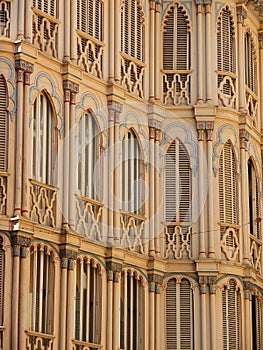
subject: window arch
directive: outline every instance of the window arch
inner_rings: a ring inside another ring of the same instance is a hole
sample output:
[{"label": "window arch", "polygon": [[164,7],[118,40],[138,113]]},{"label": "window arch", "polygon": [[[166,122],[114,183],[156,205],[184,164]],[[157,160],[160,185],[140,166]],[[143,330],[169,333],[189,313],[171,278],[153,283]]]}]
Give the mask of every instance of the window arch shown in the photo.
[{"label": "window arch", "polygon": [[235,73],[235,65],[234,42],[234,26],[232,16],[230,11],[228,7],[227,7],[222,10],[217,22],[217,69],[222,72],[228,72]]},{"label": "window arch", "polygon": [[166,169],[165,174],[165,217],[166,222],[191,222],[191,173],[189,156],[185,147],[179,139],[175,139],[171,144],[168,149],[165,160],[165,165]]},{"label": "window arch", "polygon": [[219,200],[220,218],[220,222],[226,224],[238,224],[237,199],[238,194],[237,187],[236,162],[233,147],[229,139],[225,144],[221,153],[219,163]]},{"label": "window arch", "polygon": [[257,239],[261,239],[260,234],[260,220],[258,220],[260,216],[260,209],[259,205],[260,201],[259,196],[259,184],[254,165],[252,159],[250,158],[248,162],[248,177],[249,205],[249,217],[250,229],[250,233],[256,236]]},{"label": "window arch", "polygon": [[131,212],[142,215],[144,214],[143,199],[143,195],[142,190],[141,181],[144,177],[142,160],[140,146],[136,136],[133,130],[128,130],[122,142],[122,180],[122,209],[126,211]]},{"label": "window arch", "polygon": [[100,158],[100,136],[96,121],[91,111],[87,111],[84,115],[80,120],[78,126],[78,190],[79,194],[88,198],[93,199],[98,199],[100,196],[99,190],[100,186],[95,186],[99,183],[95,181],[100,178],[100,166],[98,162]]},{"label": "window arch", "polygon": [[223,330],[223,350],[239,350],[241,347],[241,311],[240,292],[234,279],[229,280],[229,286],[225,286],[222,292],[222,304],[223,324],[222,322]]},{"label": "window arch", "polygon": [[3,76],[1,74],[0,76],[0,172],[6,172],[7,170],[7,158],[8,136],[8,125],[7,106],[7,91],[6,82]]},{"label": "window arch", "polygon": [[185,278],[179,281],[173,278],[168,281],[166,289],[166,349],[176,350],[183,349],[191,350],[194,349],[193,305],[193,292],[189,280]]},{"label": "window arch", "polygon": [[75,339],[95,344],[100,344],[101,340],[101,317],[102,307],[101,303],[102,297],[102,278],[100,269],[100,265],[96,264],[93,260],[83,259],[77,261],[76,269],[75,304]]},{"label": "window arch", "polygon": [[30,321],[30,331],[48,334],[53,334],[54,306],[54,297],[55,275],[55,266],[53,253],[49,251],[48,246],[32,246],[30,253],[30,279],[29,283]]},{"label": "window arch", "polygon": [[247,32],[245,35],[245,83],[249,89],[256,93],[256,61],[255,50],[253,41],[251,33]]},{"label": "window arch", "polygon": [[98,40],[103,41],[103,0],[77,0],[77,28],[83,32],[97,39]]},{"label": "window arch", "polygon": [[163,70],[190,70],[190,58],[191,46],[189,26],[185,10],[179,4],[175,4],[170,7],[168,11],[164,21],[163,40]]}]

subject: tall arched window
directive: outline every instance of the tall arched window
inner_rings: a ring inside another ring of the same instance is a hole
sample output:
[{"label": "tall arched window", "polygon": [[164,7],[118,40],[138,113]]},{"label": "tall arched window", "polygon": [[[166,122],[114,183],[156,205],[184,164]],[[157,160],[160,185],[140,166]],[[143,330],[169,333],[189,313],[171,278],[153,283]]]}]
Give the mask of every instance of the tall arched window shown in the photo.
[{"label": "tall arched window", "polygon": [[8,135],[8,125],[7,106],[7,91],[6,82],[3,76],[1,74],[0,76],[0,172],[6,172],[7,170],[7,157]]},{"label": "tall arched window", "polygon": [[83,32],[95,38],[100,41],[103,41],[103,0],[77,0],[77,28]]},{"label": "tall arched window", "polygon": [[237,189],[236,163],[233,146],[230,141],[227,141],[224,146],[220,156],[219,166],[219,197],[220,219],[221,224],[238,224],[237,202],[238,204],[237,197],[238,194]]},{"label": "tall arched window", "polygon": [[249,189],[248,187],[249,195],[249,217],[250,229],[250,233],[256,236],[257,239],[261,239],[260,234],[260,223],[259,216],[260,218],[260,213],[259,202],[260,204],[259,195],[259,186],[258,181],[253,163],[251,159],[248,162],[248,183]]},{"label": "tall arched window", "polygon": [[177,139],[173,141],[168,149],[165,160],[166,171],[165,172],[165,220],[167,223],[172,222],[191,222],[191,173],[189,156],[184,146],[180,140]]},{"label": "tall arched window", "polygon": [[123,271],[121,278],[121,298],[120,302],[121,306],[120,333],[120,345],[121,349],[130,350],[136,350],[143,349],[144,347],[145,330],[144,327],[144,292],[143,282],[137,275],[132,272]]},{"label": "tall arched window", "polygon": [[249,89],[256,93],[256,63],[255,50],[251,33],[247,32],[245,36],[245,83]]},{"label": "tall arched window", "polygon": [[54,300],[55,270],[54,257],[47,247],[42,247],[38,246],[36,247],[32,247],[30,253],[30,268],[29,301],[30,311],[29,309],[30,319],[30,331],[48,334],[53,334],[54,306]]},{"label": "tall arched window", "polygon": [[86,342],[99,345],[101,341],[101,310],[102,286],[101,273],[98,265],[94,262],[85,259],[77,261],[76,272],[76,282],[75,291],[76,295],[75,300],[75,339]]},{"label": "tall arched window", "polygon": [[223,329],[223,350],[240,350],[241,346],[241,313],[240,292],[235,281],[236,280],[231,279],[229,283],[229,287],[225,286],[222,292],[222,303],[223,325],[222,323]]},{"label": "tall arched window", "polygon": [[33,178],[38,181],[47,184],[52,184],[54,181],[54,172],[56,149],[55,144],[56,140],[55,123],[53,109],[51,103],[49,99],[45,93],[40,93],[37,97],[34,103],[33,110]]},{"label": "tall arched window", "polygon": [[193,315],[193,292],[190,283],[187,279],[183,278],[180,282],[173,278],[168,281],[166,291],[166,349],[169,350],[194,350],[194,338]]},{"label": "tall arched window", "polygon": [[140,180],[142,180],[144,175],[143,171],[141,155],[139,143],[135,134],[133,130],[129,130],[126,134],[123,140],[122,145],[122,160],[123,158],[122,167],[122,206],[123,204],[122,210],[143,215],[144,209],[142,205],[143,197],[142,191],[141,184]]},{"label": "tall arched window", "polygon": [[89,111],[87,111],[84,116],[80,119],[78,127],[78,191],[80,195],[92,199],[98,199],[101,186],[99,182],[100,172],[99,158],[100,156],[100,137],[98,128],[95,120],[92,113]]}]

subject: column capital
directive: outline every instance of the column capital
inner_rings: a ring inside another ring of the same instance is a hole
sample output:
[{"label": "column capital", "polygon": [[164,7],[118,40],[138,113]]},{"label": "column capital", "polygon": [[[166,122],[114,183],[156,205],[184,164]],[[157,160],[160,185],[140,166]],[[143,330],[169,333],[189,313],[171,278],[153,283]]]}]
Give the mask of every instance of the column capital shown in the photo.
[{"label": "column capital", "polygon": [[216,276],[209,276],[208,279],[209,288],[209,292],[210,294],[214,294],[216,293],[215,284],[216,280]]},{"label": "column capital", "polygon": [[247,144],[249,140],[249,133],[244,129],[240,129],[239,135],[240,139],[240,149],[248,150],[247,149]]},{"label": "column capital", "polygon": [[34,70],[34,66],[33,64],[19,58],[15,60],[15,68],[17,71],[21,71],[32,74]]},{"label": "column capital", "polygon": [[31,242],[30,238],[25,237],[21,236],[16,233],[17,234],[12,235],[11,240],[11,242],[13,250],[13,256],[18,256],[25,257],[27,252],[27,248],[30,246]]},{"label": "column capital", "polygon": [[259,30],[258,33],[259,48],[259,49],[263,49],[263,30]]},{"label": "column capital", "polygon": [[206,276],[199,276],[199,277],[200,293],[202,294],[206,294],[206,289],[208,282],[208,277]]},{"label": "column capital", "polygon": [[254,284],[250,281],[245,280],[244,282],[243,280],[244,290],[244,298],[247,299],[251,300],[252,294],[254,290]]},{"label": "column capital", "polygon": [[77,252],[67,248],[63,247],[61,248],[60,249],[61,268],[63,269],[66,268],[70,270],[73,270],[74,268],[74,262],[76,261],[77,257]]},{"label": "column capital", "polygon": [[148,278],[149,288],[150,292],[155,292],[156,294],[160,294],[160,286],[162,285],[163,281],[163,276],[158,274],[154,272],[148,274]]},{"label": "column capital", "polygon": [[108,100],[107,104],[109,115],[109,120],[114,121],[115,124],[118,124],[119,122],[119,116],[122,112],[123,110],[123,105],[120,103],[116,101],[112,100]]},{"label": "column capital", "polygon": [[247,12],[245,8],[242,4],[241,4],[237,6],[237,15],[238,23],[241,23],[243,26],[244,22],[244,21],[247,17]]},{"label": "column capital", "polygon": [[121,273],[122,271],[122,264],[114,261],[113,260],[109,260],[105,262],[107,263],[106,264],[107,270],[112,272],[113,273]]},{"label": "column capital", "polygon": [[149,289],[150,293],[155,293],[156,289],[156,286],[154,282],[150,282],[149,285]]}]

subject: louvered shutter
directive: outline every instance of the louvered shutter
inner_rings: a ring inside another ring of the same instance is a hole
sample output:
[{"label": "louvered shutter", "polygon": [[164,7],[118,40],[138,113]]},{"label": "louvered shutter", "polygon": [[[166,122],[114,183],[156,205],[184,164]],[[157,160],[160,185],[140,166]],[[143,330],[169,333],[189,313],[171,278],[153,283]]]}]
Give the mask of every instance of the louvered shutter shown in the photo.
[{"label": "louvered shutter", "polygon": [[3,320],[4,310],[4,286],[5,280],[4,276],[5,270],[5,253],[3,247],[3,240],[1,236],[0,239],[0,326],[4,325],[3,324],[4,318]]},{"label": "louvered shutter", "polygon": [[228,9],[224,9],[218,21],[217,34],[217,68],[219,71],[230,72],[234,73],[234,30],[232,22],[230,13]]},{"label": "louvered shutter", "polygon": [[181,281],[180,288],[180,334],[181,350],[189,350],[193,349],[192,339],[193,339],[192,335],[193,331],[192,326],[193,322],[192,321],[192,291],[189,280],[184,279]]},{"label": "louvered shutter", "polygon": [[229,140],[224,146],[220,156],[219,180],[219,195],[220,217],[220,222],[230,224],[237,224],[237,190],[236,167],[236,163],[235,161],[234,150]]},{"label": "louvered shutter", "polygon": [[186,150],[184,146],[180,140],[176,139],[170,146],[167,152],[166,157],[165,189],[165,198],[166,222],[191,222],[191,178],[190,163],[188,155]]},{"label": "louvered shutter", "polygon": [[7,108],[7,94],[6,83],[4,78],[1,74],[0,77],[0,171],[5,172],[7,169],[7,149],[8,129]]},{"label": "louvered shutter", "polygon": [[33,0],[33,7],[34,7],[42,11],[51,16],[56,17],[57,15],[57,1],[55,0]]},{"label": "louvered shutter", "polygon": [[177,315],[176,294],[176,280],[171,278],[168,282],[166,290],[166,349],[169,350],[173,350],[177,349]]},{"label": "louvered shutter", "polygon": [[253,42],[252,37],[250,33],[246,33],[245,38],[245,84],[254,92],[256,92],[255,82],[256,70],[256,62],[253,51]]}]

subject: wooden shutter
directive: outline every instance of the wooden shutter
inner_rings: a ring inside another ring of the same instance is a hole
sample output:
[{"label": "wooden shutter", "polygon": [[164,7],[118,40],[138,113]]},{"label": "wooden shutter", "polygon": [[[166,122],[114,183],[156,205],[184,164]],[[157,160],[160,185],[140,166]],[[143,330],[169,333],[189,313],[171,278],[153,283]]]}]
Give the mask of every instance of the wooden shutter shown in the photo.
[{"label": "wooden shutter", "polygon": [[176,279],[170,279],[168,282],[166,290],[166,349],[169,350],[173,350],[177,349],[177,320],[176,289]]},{"label": "wooden shutter", "polygon": [[220,217],[220,222],[230,224],[237,224],[237,190],[236,167],[236,163],[235,161],[234,150],[229,140],[224,146],[220,156],[219,181],[219,195]]},{"label": "wooden shutter", "polygon": [[230,72],[234,73],[234,30],[230,12],[227,8],[222,11],[220,18],[218,19],[217,34],[217,68],[219,71]]},{"label": "wooden shutter", "polygon": [[180,338],[181,346],[180,350],[189,350],[193,349],[193,343],[192,345],[193,336],[192,338],[193,331],[192,326],[193,328],[193,323],[192,316],[193,312],[192,299],[192,291],[189,280],[183,279],[182,280],[180,286]]},{"label": "wooden shutter", "polygon": [[1,236],[0,238],[0,324],[2,327],[4,320],[3,318],[4,314],[4,289],[5,280],[4,276],[5,270],[5,253],[3,247],[3,240]]},{"label": "wooden shutter", "polygon": [[254,92],[256,92],[255,80],[256,70],[256,62],[254,52],[252,35],[250,33],[246,33],[245,38],[245,84]]},{"label": "wooden shutter", "polygon": [[4,78],[1,74],[0,77],[0,171],[5,172],[7,169],[7,150],[8,130],[7,107],[7,94],[6,83]]},{"label": "wooden shutter", "polygon": [[165,188],[165,200],[166,218],[166,222],[191,222],[191,180],[190,163],[188,155],[186,150],[184,146],[180,140],[176,139],[170,146],[167,152],[166,159]]}]

